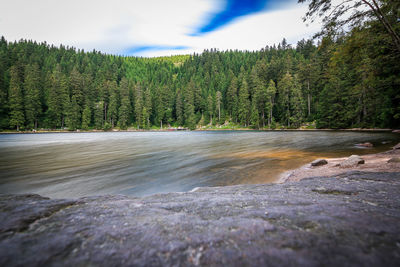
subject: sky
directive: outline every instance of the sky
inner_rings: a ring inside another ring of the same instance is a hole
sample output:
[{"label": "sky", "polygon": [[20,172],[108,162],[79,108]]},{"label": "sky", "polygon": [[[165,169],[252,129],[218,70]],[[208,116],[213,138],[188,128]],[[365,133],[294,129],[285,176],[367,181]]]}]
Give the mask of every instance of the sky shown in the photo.
[{"label": "sky", "polygon": [[57,45],[63,44],[87,51],[97,50],[109,54],[148,57],[200,53],[205,49],[216,48],[220,50],[236,49],[241,50],[258,50],[268,45],[278,44],[284,38],[291,44],[295,45],[300,40],[309,38],[320,29],[321,25],[317,23],[308,25],[301,20],[307,9],[307,4],[297,4],[297,0],[110,0],[0,0],[0,33],[9,41],[25,39]]}]

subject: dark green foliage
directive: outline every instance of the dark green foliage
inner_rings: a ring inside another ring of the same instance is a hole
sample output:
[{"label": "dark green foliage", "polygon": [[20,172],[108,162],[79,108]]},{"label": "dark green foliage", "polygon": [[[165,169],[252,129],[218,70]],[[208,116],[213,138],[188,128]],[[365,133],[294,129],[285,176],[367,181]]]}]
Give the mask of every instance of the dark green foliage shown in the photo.
[{"label": "dark green foliage", "polygon": [[91,125],[91,119],[92,113],[90,106],[87,104],[86,104],[82,114],[82,129],[87,130],[88,130],[90,125]]},{"label": "dark green foliage", "polygon": [[[387,30],[387,26],[372,15],[358,25],[353,25],[349,33],[339,34],[328,27],[317,45],[310,40],[301,40],[294,49],[284,39],[278,46],[266,47],[258,52],[205,50],[202,54],[157,58],[140,58],[105,55],[95,51],[87,53],[62,46],[56,47],[24,41],[9,43],[2,37],[0,43],[0,129],[68,128],[72,130],[79,129],[106,129],[117,127],[124,129],[135,126],[140,129],[147,129],[153,126],[165,127],[181,126],[193,129],[200,125],[220,125],[226,121],[256,128],[300,127],[302,123],[315,121],[318,128],[385,127],[395,128],[400,127],[400,56],[396,49],[393,37]],[[379,7],[395,32],[399,32],[400,24],[393,23],[396,3],[392,1],[378,1]],[[321,1],[309,1],[315,4],[310,12],[314,13],[331,0]],[[359,1],[344,1],[354,3]]]},{"label": "dark green foliage", "polygon": [[291,108],[290,103],[291,105],[290,97],[293,86],[293,77],[288,73],[286,73],[284,77],[282,79],[278,84],[279,105],[280,121],[289,127],[290,127]]},{"label": "dark green foliage", "polygon": [[15,128],[18,132],[24,124],[25,120],[24,115],[23,94],[20,80],[18,70],[16,66],[12,66],[10,70],[10,78],[9,97],[10,119],[9,123],[11,128]]},{"label": "dark green foliage", "polygon": [[251,108],[249,97],[248,85],[245,79],[243,79],[239,90],[238,103],[238,118],[240,123],[245,126],[248,126],[249,117],[250,113],[250,106]]},{"label": "dark green foliage", "polygon": [[194,102],[193,87],[193,83],[189,83],[189,87],[185,90],[184,99],[184,113],[185,125],[191,129],[194,129],[196,125],[196,119],[194,110],[195,110]]},{"label": "dark green foliage", "polygon": [[80,128],[81,126],[81,117],[80,108],[77,99],[78,98],[74,95],[72,98],[68,111],[66,119],[66,124],[69,130],[75,130]]},{"label": "dark green foliage", "polygon": [[41,113],[41,103],[40,99],[41,95],[41,91],[40,86],[41,86],[39,65],[35,64],[26,66],[25,71],[24,85],[25,93],[25,106],[26,120],[27,128],[32,128],[36,129],[39,117]]},{"label": "dark green foliage", "polygon": [[130,117],[131,103],[129,97],[129,84],[127,79],[126,78],[122,78],[119,89],[121,97],[121,105],[119,108],[119,127],[122,129],[126,129],[128,126],[130,121]]},{"label": "dark green foliage", "polygon": [[104,116],[103,112],[104,108],[104,102],[102,101],[98,101],[100,102],[95,103],[94,110],[94,125],[96,129],[102,129],[104,124]]},{"label": "dark green foliage", "polygon": [[117,85],[115,81],[113,81],[108,84],[110,92],[109,103],[108,112],[107,110],[108,115],[107,116],[109,124],[110,122],[111,127],[114,127],[116,125],[118,112],[118,108],[120,105],[119,94]]}]

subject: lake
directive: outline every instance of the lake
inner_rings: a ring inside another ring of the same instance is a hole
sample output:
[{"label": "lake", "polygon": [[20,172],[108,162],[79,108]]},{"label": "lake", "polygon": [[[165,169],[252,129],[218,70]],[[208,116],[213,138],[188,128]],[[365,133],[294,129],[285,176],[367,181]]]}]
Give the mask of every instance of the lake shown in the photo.
[{"label": "lake", "polygon": [[[54,198],[70,198],[108,194],[119,194],[135,196],[143,196],[160,193],[188,191],[198,187],[243,184],[268,183],[276,181],[283,172],[303,165],[321,157],[337,157],[380,152],[388,149],[400,141],[400,134],[373,132],[321,131],[193,131],[191,132],[117,132],[18,134],[0,134],[0,193],[35,193]],[[374,148],[361,148],[354,145],[362,142],[370,142],[374,144]]]}]

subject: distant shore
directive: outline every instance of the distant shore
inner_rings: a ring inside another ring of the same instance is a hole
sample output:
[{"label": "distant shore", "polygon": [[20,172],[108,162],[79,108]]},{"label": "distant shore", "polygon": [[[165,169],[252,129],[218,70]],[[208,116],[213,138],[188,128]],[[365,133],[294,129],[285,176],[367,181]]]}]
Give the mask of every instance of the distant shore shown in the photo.
[{"label": "distant shore", "polygon": [[307,129],[303,128],[291,129],[262,129],[240,128],[207,128],[191,130],[185,128],[181,128],[176,128],[154,129],[126,129],[128,130],[112,129],[107,131],[103,130],[76,130],[72,131],[68,130],[47,130],[41,129],[42,130],[19,131],[0,131],[0,134],[28,134],[51,133],[85,133],[108,132],[164,132],[187,131],[269,131],[273,132],[286,131],[350,131],[373,132],[387,132],[400,133],[400,129],[375,128],[360,128],[338,129],[325,129],[327,128],[319,129]]},{"label": "distant shore", "polygon": [[[282,174],[276,183],[281,183],[299,181],[305,178],[326,176],[331,177],[351,171],[376,172],[400,172],[400,149],[393,149],[388,151],[379,153],[362,155],[361,158],[366,162],[363,164],[359,164],[351,167],[343,168],[339,165],[349,157],[335,158],[323,158],[328,162],[326,165],[318,166],[311,166],[311,162],[299,168],[287,171]],[[399,143],[396,147],[400,145]],[[388,161],[392,160],[392,162]]]}]

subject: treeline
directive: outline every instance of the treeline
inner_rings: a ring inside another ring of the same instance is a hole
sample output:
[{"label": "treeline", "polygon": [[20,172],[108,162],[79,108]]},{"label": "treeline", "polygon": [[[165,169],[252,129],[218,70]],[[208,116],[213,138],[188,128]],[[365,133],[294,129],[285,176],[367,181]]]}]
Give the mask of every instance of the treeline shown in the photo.
[{"label": "treeline", "polygon": [[44,43],[38,44],[31,41],[7,42],[3,37],[0,41],[0,128],[23,130],[42,128],[48,129],[65,128],[72,129],[109,129],[113,127],[147,129],[151,127],[184,126],[193,129],[198,126],[231,123],[252,128],[296,128],[305,123],[315,122],[318,128],[389,127],[400,127],[400,56],[392,46],[390,37],[386,36],[379,23],[371,21],[366,28],[355,28],[348,34],[329,33],[324,36],[317,45],[310,40],[301,40],[294,48],[284,40],[277,46],[267,47],[259,51],[229,51],[205,50],[202,54],[152,59],[105,55],[95,51],[87,52],[64,46],[56,47]]}]

